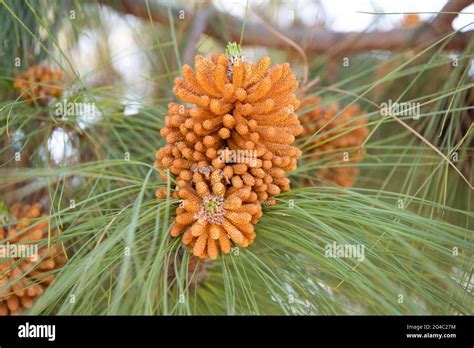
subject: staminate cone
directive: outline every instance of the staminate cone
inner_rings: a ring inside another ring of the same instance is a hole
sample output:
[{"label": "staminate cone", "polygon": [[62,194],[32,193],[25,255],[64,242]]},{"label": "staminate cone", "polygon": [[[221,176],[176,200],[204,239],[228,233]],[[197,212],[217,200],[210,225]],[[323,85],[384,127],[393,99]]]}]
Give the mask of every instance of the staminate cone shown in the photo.
[{"label": "staminate cone", "polygon": [[[157,168],[167,168],[180,179],[188,181],[194,169],[207,167],[224,170],[228,180],[238,185],[248,185],[256,191],[260,200],[264,200],[290,188],[288,179],[284,176],[286,172],[296,169],[297,159],[302,153],[299,149],[291,145],[303,130],[294,111],[300,104],[294,93],[298,84],[289,64],[276,65],[270,68],[270,57],[265,57],[254,64],[240,57],[214,54],[211,60],[198,55],[195,60],[195,70],[186,64],[183,68],[183,77],[176,78],[173,91],[182,101],[196,105],[190,108],[176,103],[169,103],[169,114],[165,119],[165,127],[161,132],[169,144],[157,152]],[[232,161],[226,160],[222,152],[227,150],[235,152],[244,151],[249,160]]]},{"label": "staminate cone", "polygon": [[214,170],[208,179],[200,173],[194,173],[192,185],[185,185],[179,188],[178,195],[182,202],[181,206],[176,209],[176,220],[171,230],[171,235],[175,237],[182,234],[182,241],[185,245],[189,245],[192,254],[202,259],[207,256],[213,260],[217,258],[220,252],[229,253],[233,244],[246,248],[255,238],[254,226],[262,214],[261,206],[258,201],[257,194],[248,187],[237,188],[231,186],[227,188],[224,184],[221,170]]},{"label": "staminate cone", "polygon": [[[165,169],[176,176],[177,190],[173,193],[183,200],[183,205],[177,209],[177,216],[171,234],[177,236],[183,233],[182,239],[196,257],[216,259],[220,251],[228,253],[232,244],[247,247],[255,237],[254,227],[262,213],[260,204],[271,205],[276,203],[272,197],[290,189],[290,180],[284,175],[289,171],[295,170],[301,151],[293,145],[295,139],[303,130],[295,111],[300,105],[295,93],[298,83],[288,63],[270,67],[270,57],[264,57],[255,64],[242,57],[240,47],[236,44],[230,44],[225,54],[214,54],[210,60],[198,55],[195,59],[195,69],[186,64],[182,70],[183,77],[176,78],[173,93],[190,107],[173,102],[168,105],[168,114],[165,118],[165,126],[160,133],[166,140],[167,144],[157,151],[155,166],[160,169],[160,177],[166,182],[168,176]],[[166,198],[167,194],[163,187],[155,192],[158,199]]]},{"label": "staminate cone", "polygon": [[316,170],[317,176],[335,183],[341,186],[348,187],[353,186],[359,173],[359,169],[350,165],[361,161],[365,154],[365,150],[360,148],[368,135],[367,118],[360,117],[362,113],[358,105],[352,105],[342,110],[337,102],[327,107],[321,106],[321,99],[317,97],[312,97],[306,99],[301,106],[302,109],[312,108],[300,117],[301,123],[305,125],[304,131],[300,137],[312,136],[315,132],[321,131],[313,138],[311,150],[311,154],[308,158],[309,161],[320,161],[325,159],[325,157],[330,157],[331,159],[325,168],[320,168]]},{"label": "staminate cone", "polygon": [[412,28],[417,27],[421,25],[421,20],[418,14],[405,14],[401,23],[401,26],[405,28]]},{"label": "staminate cone", "polygon": [[17,75],[14,82],[14,86],[20,93],[21,98],[26,101],[30,105],[37,105],[42,106],[47,105],[51,98],[59,96],[62,93],[63,85],[61,81],[62,77],[62,73],[59,71],[55,71],[41,65],[36,65],[31,67],[30,67],[24,72]]},{"label": "staminate cone", "polygon": [[[38,255],[29,257],[12,257],[6,262],[0,263],[0,315],[12,315],[21,314],[26,310],[31,308],[37,298],[55,278],[54,271],[61,267],[65,262],[65,256],[57,245],[44,246],[41,242],[48,239],[48,221],[34,221],[34,219],[47,216],[46,214],[42,214],[40,204],[29,205],[15,204],[10,208],[10,216],[16,220],[11,226],[0,228],[0,243],[6,250],[12,250],[13,245],[16,251],[26,248],[34,252],[34,245],[38,246]],[[54,237],[58,232],[57,230],[50,233]],[[23,256],[18,254],[10,256]]]}]

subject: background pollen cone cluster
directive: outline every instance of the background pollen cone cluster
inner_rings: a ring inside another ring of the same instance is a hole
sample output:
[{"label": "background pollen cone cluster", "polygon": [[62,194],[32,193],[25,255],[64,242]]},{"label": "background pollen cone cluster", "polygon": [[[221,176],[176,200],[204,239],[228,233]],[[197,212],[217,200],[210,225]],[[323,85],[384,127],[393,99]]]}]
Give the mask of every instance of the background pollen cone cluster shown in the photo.
[{"label": "background pollen cone cluster", "polygon": [[[350,165],[352,163],[357,163],[361,161],[365,154],[365,149],[359,149],[369,134],[366,117],[360,117],[362,113],[358,105],[354,104],[348,107],[341,109],[338,103],[334,103],[328,106],[321,106],[321,98],[317,97],[309,97],[301,104],[301,109],[312,108],[300,117],[301,122],[305,125],[304,132],[300,135],[303,137],[311,136],[322,128],[324,129],[314,137],[311,146],[310,154],[307,159],[312,162],[324,160],[326,156],[332,159],[326,164],[327,167],[316,169],[316,175],[344,187],[349,187],[353,186],[359,173],[359,169]],[[345,151],[348,156],[347,161],[344,158]]]},{"label": "background pollen cone cluster", "polygon": [[[185,103],[195,104],[191,107],[170,102],[161,135],[166,138],[167,144],[157,152],[155,165],[161,169],[168,169],[176,176],[180,195],[195,205],[191,208],[178,208],[176,224],[172,232],[175,237],[183,231],[183,243],[191,246],[194,255],[215,259],[220,251],[229,253],[231,242],[243,247],[251,243],[255,237],[253,227],[261,213],[260,203],[274,204],[273,196],[290,189],[290,182],[284,173],[296,169],[301,151],[292,144],[303,129],[294,111],[299,107],[299,102],[294,93],[299,84],[288,63],[270,67],[270,57],[264,57],[254,64],[238,56],[214,54],[211,60],[198,55],[195,59],[195,70],[186,64],[182,70],[183,76],[175,79],[174,94]],[[198,207],[205,207],[210,199],[223,209],[223,219],[213,223],[203,218]],[[203,196],[197,187],[205,187],[209,193]],[[163,190],[157,190],[157,197],[163,197]],[[166,175],[161,171],[162,178],[166,180]],[[241,214],[238,209],[244,209]]]},{"label": "background pollen cone cluster", "polygon": [[49,101],[52,97],[56,97],[60,95],[64,86],[61,81],[62,77],[62,72],[52,70],[42,65],[36,65],[31,67],[30,67],[24,72],[17,75],[14,82],[14,86],[20,93],[22,98],[30,105],[36,105],[43,106],[47,105]]},{"label": "background pollen cone cluster", "polygon": [[[54,280],[53,271],[63,266],[66,260],[65,256],[58,245],[43,246],[43,244],[37,248],[38,254],[36,259],[31,257],[21,258],[11,258],[7,261],[0,264],[0,315],[11,315],[22,314],[25,309],[30,309],[34,302]],[[48,221],[43,221],[34,224],[34,219],[47,216],[47,214],[42,214],[40,204],[29,205],[15,204],[10,208],[10,216],[16,219],[15,223],[6,228],[1,228],[0,237],[1,245],[7,242],[11,245],[32,247],[30,246],[48,239]],[[52,231],[50,235],[55,236],[59,231]]]}]

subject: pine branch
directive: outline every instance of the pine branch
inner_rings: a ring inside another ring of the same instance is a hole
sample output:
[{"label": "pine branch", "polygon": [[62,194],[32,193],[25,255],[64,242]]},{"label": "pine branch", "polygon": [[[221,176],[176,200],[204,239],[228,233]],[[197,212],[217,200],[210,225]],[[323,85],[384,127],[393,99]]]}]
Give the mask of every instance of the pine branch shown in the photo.
[{"label": "pine branch", "polygon": [[[344,53],[351,54],[366,52],[372,50],[389,50],[393,51],[402,50],[408,46],[422,46],[432,42],[453,31],[451,24],[461,10],[474,2],[471,0],[450,0],[433,20],[418,27],[410,28],[398,28],[388,31],[352,32],[339,32],[327,29],[311,28],[304,26],[296,26],[283,30],[289,39],[302,45],[308,52],[319,53],[335,52],[331,55]],[[239,41],[243,24],[241,20],[219,11],[208,5],[207,24],[199,27],[204,33],[214,38],[225,42],[230,41]],[[119,11],[137,16],[146,20],[151,20],[168,26],[168,18],[165,7],[157,4],[150,6],[150,13],[148,13],[145,0],[96,0],[101,4],[113,7]],[[261,23],[246,23],[244,43],[248,45],[258,45],[267,47],[286,48],[287,44]],[[456,32],[443,49],[450,50],[463,50],[474,36],[474,30],[464,32]],[[228,35],[224,36],[220,23],[225,23]],[[178,16],[181,10],[174,8],[173,15]],[[194,16],[203,13],[201,9],[190,15]]]}]

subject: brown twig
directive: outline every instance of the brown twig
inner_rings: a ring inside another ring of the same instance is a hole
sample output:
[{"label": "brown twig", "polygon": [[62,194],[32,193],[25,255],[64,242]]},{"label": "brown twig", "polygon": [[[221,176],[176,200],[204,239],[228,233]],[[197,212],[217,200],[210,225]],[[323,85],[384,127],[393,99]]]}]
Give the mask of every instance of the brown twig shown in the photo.
[{"label": "brown twig", "polygon": [[449,32],[453,30],[452,23],[454,20],[462,10],[474,2],[473,0],[449,0],[445,5],[439,13],[431,23],[433,28],[441,33]]},{"label": "brown twig", "polygon": [[184,64],[192,64],[195,53],[196,46],[201,36],[205,31],[207,27],[208,23],[209,11],[208,6],[198,9],[194,16],[190,31],[189,37],[183,57]]},{"label": "brown twig", "polygon": [[309,73],[309,64],[307,56],[304,50],[297,43],[290,39],[274,28],[269,24],[261,17],[255,13],[255,14],[268,31],[269,31],[275,36],[292,47],[298,52],[302,59],[303,63],[303,73],[302,86],[305,86],[307,84]]},{"label": "brown twig", "polygon": [[[438,39],[443,35],[452,31],[451,24],[461,10],[471,4],[474,0],[449,0],[440,13],[430,22],[420,27],[408,28],[398,28],[387,31],[347,32],[339,32],[323,28],[311,28],[304,26],[294,26],[284,30],[277,28],[275,30],[283,32],[288,39],[299,44],[305,41],[306,52],[319,53],[328,53],[337,46],[337,51],[352,54],[376,50],[400,50],[405,48],[409,45],[414,46],[426,45]],[[228,34],[227,40],[240,41],[241,28],[243,24],[241,20],[232,16],[221,12],[212,7],[208,6],[208,15],[204,33],[217,39],[223,39],[223,33],[220,23],[226,23]],[[260,23],[250,23],[247,20],[244,41],[244,45],[255,45],[278,48],[287,48],[288,44],[275,35],[265,26]],[[112,6],[120,11],[149,20],[145,0],[96,0],[101,4]],[[449,50],[463,50],[474,36],[474,30],[456,33],[443,49]],[[165,8],[161,7],[157,2],[150,7],[152,21],[168,25],[168,16]],[[178,16],[180,9],[174,8],[172,14]]]}]

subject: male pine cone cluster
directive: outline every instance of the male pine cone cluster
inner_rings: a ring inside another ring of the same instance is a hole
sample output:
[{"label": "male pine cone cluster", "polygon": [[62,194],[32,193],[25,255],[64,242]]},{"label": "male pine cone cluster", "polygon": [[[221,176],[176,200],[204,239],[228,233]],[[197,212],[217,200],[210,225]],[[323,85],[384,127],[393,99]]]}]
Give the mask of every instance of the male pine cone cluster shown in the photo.
[{"label": "male pine cone cluster", "polygon": [[[170,102],[161,135],[166,138],[167,144],[157,152],[155,165],[160,169],[169,169],[176,177],[178,185],[177,196],[184,200],[184,206],[177,209],[177,217],[172,232],[173,237],[183,234],[182,242],[190,246],[194,256],[216,258],[220,251],[228,253],[233,243],[246,248],[255,238],[254,226],[261,215],[261,203],[274,204],[273,196],[290,189],[290,181],[284,174],[296,168],[301,151],[291,144],[303,130],[295,112],[300,103],[294,93],[298,83],[288,63],[270,67],[270,57],[264,57],[255,64],[239,57],[222,54],[214,54],[211,60],[198,55],[195,59],[195,70],[186,64],[182,70],[183,76],[175,79],[174,94],[182,101],[194,105],[190,107]],[[157,190],[157,197],[164,196],[163,190]],[[167,177],[161,172],[162,179]]]},{"label": "male pine cone cluster", "polygon": [[334,103],[328,106],[321,105],[321,98],[317,97],[309,97],[301,104],[301,109],[312,108],[300,117],[301,123],[305,125],[304,131],[300,136],[305,137],[310,136],[322,129],[315,137],[311,149],[311,154],[308,159],[313,162],[324,160],[324,155],[334,158],[334,152],[337,157],[336,161],[332,160],[324,167],[316,170],[316,175],[321,178],[327,180],[344,187],[353,187],[359,173],[359,168],[349,165],[360,162],[363,158],[365,154],[364,150],[360,148],[367,137],[369,132],[367,125],[367,117],[358,118],[361,114],[359,106],[355,104],[341,110],[339,103]]},{"label": "male pine cone cluster", "polygon": [[14,87],[19,91],[22,98],[31,106],[36,105],[43,106],[47,105],[51,98],[59,96],[61,94],[63,87],[61,80],[62,76],[62,72],[52,70],[42,65],[30,66],[26,71],[17,75],[14,82]]},{"label": "male pine cone cluster", "polygon": [[[42,294],[46,288],[54,279],[54,271],[63,266],[65,262],[65,256],[57,245],[41,246],[37,248],[38,254],[27,257],[9,257],[0,261],[0,315],[14,315],[21,314],[26,310],[31,308],[38,296]],[[8,227],[0,227],[0,242],[7,250],[11,250],[11,246],[15,244],[17,256],[20,249],[30,248],[30,254],[35,250],[30,247],[48,239],[48,221],[35,222],[36,218],[48,216],[41,211],[40,204],[29,205],[15,204],[10,208],[10,214],[16,221]],[[52,231],[51,236],[55,236],[59,231]]]}]

